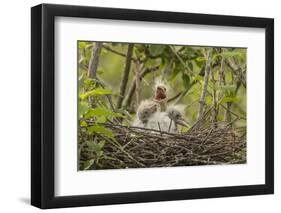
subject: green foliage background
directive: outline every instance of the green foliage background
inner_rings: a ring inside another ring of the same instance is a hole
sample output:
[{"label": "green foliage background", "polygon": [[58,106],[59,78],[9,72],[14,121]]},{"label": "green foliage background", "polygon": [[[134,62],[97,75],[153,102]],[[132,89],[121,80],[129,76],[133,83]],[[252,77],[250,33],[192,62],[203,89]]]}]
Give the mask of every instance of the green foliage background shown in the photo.
[{"label": "green foliage background", "polygon": [[[170,88],[168,94],[172,104],[182,104],[186,106],[185,114],[185,118],[190,124],[194,124],[197,120],[200,106],[200,100],[203,88],[207,62],[210,61],[210,73],[208,77],[208,82],[206,95],[204,98],[204,109],[214,106],[216,110],[215,118],[217,122],[232,121],[234,126],[246,126],[246,76],[247,48],[228,48],[149,44],[133,44],[131,64],[127,85],[121,107],[117,107],[117,102],[120,97],[120,86],[124,73],[126,62],[128,48],[128,44],[124,43],[103,43],[99,53],[99,59],[95,78],[89,77],[89,65],[92,58],[93,51],[97,44],[96,42],[78,41],[78,90],[79,138],[78,142],[79,150],[79,169],[84,170],[98,167],[98,160],[103,157],[103,145],[108,142],[115,143],[113,132],[101,124],[108,122],[117,122],[123,125],[130,125],[135,116],[135,112],[137,107],[135,91],[128,104],[124,103],[130,89],[136,77],[136,62],[140,65],[141,71],[148,70],[145,76],[140,79],[140,100],[149,99],[153,96],[153,90],[155,79],[161,77],[167,84]],[[105,140],[99,141],[95,141],[95,134],[99,134],[104,136]],[[83,160],[83,155],[87,155],[94,156],[88,160]]]}]

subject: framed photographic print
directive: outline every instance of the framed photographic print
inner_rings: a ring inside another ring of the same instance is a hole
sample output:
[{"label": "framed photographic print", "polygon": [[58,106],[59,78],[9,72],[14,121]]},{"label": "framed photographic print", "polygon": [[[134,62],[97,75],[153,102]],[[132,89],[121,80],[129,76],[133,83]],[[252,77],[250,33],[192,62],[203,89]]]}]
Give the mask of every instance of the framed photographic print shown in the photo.
[{"label": "framed photographic print", "polygon": [[121,9],[43,4],[31,8],[32,78],[31,204],[41,208],[51,208],[145,202],[267,194],[274,193],[274,154],[273,150],[274,128],[274,20],[269,18],[261,18],[122,9]]}]

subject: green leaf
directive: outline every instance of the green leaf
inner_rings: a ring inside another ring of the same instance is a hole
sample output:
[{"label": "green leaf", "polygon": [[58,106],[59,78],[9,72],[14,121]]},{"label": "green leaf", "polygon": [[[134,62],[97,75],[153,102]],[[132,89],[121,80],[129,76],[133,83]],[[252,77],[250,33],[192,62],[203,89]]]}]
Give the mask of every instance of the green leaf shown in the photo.
[{"label": "green leaf", "polygon": [[95,121],[97,124],[100,123],[107,123],[108,120],[107,120],[106,116],[100,116],[98,117],[97,117]]},{"label": "green leaf", "polygon": [[141,58],[142,54],[142,52],[141,52],[137,49],[135,47],[134,52],[134,53],[137,58]]},{"label": "green leaf", "polygon": [[106,127],[100,126],[95,125],[95,126],[88,127],[88,133],[91,134],[95,133],[103,135],[109,138],[114,138],[114,134],[111,130],[104,128]]},{"label": "green leaf", "polygon": [[193,77],[193,81],[203,81],[204,80],[203,76],[199,75],[197,75]]},{"label": "green leaf", "polygon": [[89,150],[91,151],[95,151],[95,152],[100,150],[100,148],[98,144],[92,141],[87,141],[86,144]]},{"label": "green leaf", "polygon": [[193,66],[192,62],[188,62],[188,66],[190,70],[193,70]]},{"label": "green leaf", "polygon": [[164,51],[165,46],[163,45],[150,45],[149,47],[149,51],[151,55],[152,56],[154,57],[159,55],[162,54],[163,50]]},{"label": "green leaf", "polygon": [[87,170],[93,165],[94,161],[94,159],[90,159],[90,160],[85,161],[83,165],[83,169],[86,170]]},{"label": "green leaf", "polygon": [[84,84],[88,86],[90,86],[94,85],[95,82],[94,79],[87,78],[84,80]]},{"label": "green leaf", "polygon": [[219,54],[215,54],[213,57],[213,61],[216,57],[221,56],[228,59],[228,58],[235,57],[235,56],[242,57],[242,53],[241,52],[233,51],[227,51]]},{"label": "green leaf", "polygon": [[80,101],[78,107],[79,117],[80,119],[89,108],[88,104],[86,103],[88,102]]},{"label": "green leaf", "polygon": [[133,46],[137,49],[138,49],[139,52],[144,52],[145,48],[143,44],[136,44]]},{"label": "green leaf", "polygon": [[86,120],[88,118],[89,118],[97,116],[108,116],[112,114],[112,112],[104,108],[97,107],[99,108],[89,109],[88,111],[85,115]]},{"label": "green leaf", "polygon": [[91,44],[87,44],[85,48],[88,49],[92,48],[94,46],[93,43],[89,43]]},{"label": "green leaf", "polygon": [[205,100],[207,105],[212,105],[213,99],[211,96],[207,96]]},{"label": "green leaf", "polygon": [[178,74],[184,70],[184,68],[181,63],[176,63],[174,68],[173,71],[169,77],[169,81],[173,80]]},{"label": "green leaf", "polygon": [[119,113],[115,113],[111,111],[106,109],[107,108],[98,107],[97,108],[91,109],[88,110],[84,117],[87,119],[87,118],[103,116],[105,117],[106,116],[118,117],[122,117],[124,116]]},{"label": "green leaf", "polygon": [[102,149],[105,143],[105,141],[101,141],[100,143],[96,143],[92,141],[87,141],[86,144],[88,147],[88,149],[91,151],[95,151],[93,152],[99,153]]},{"label": "green leaf", "polygon": [[224,103],[234,102],[238,102],[240,100],[236,97],[224,97],[221,101],[222,105]]},{"label": "green leaf", "polygon": [[87,92],[83,94],[80,94],[80,99],[84,100],[85,99],[91,96],[95,96],[104,95],[112,94],[112,91],[107,89],[98,88]]},{"label": "green leaf", "polygon": [[105,141],[101,141],[100,143],[96,143],[92,141],[87,141],[86,143],[88,147],[88,150],[94,152],[95,152],[96,156],[96,162],[97,164],[100,158],[103,154],[104,153],[103,150],[102,150],[105,144]]},{"label": "green leaf", "polygon": [[103,148],[106,142],[104,140],[100,142],[98,143],[100,144],[98,144],[101,149]]},{"label": "green leaf", "polygon": [[185,89],[189,88],[190,84],[190,79],[189,75],[188,75],[184,73],[182,75],[183,84],[185,88]]},{"label": "green leaf", "polygon": [[154,59],[152,59],[148,58],[145,62],[145,67],[151,67],[155,65],[156,64],[156,60]]},{"label": "green leaf", "polygon": [[80,121],[80,127],[87,127],[89,125],[84,121]]},{"label": "green leaf", "polygon": [[225,57],[226,58],[228,58],[236,56],[241,56],[241,53],[240,52],[232,51],[226,51],[228,52],[224,52],[219,55],[221,55]]},{"label": "green leaf", "polygon": [[196,60],[198,62],[202,62],[206,61],[206,58],[204,57],[197,57]]},{"label": "green leaf", "polygon": [[84,49],[86,46],[86,42],[82,42],[80,41],[78,45],[79,47],[79,49]]},{"label": "green leaf", "polygon": [[221,89],[225,96],[230,97],[236,96],[235,95],[236,86],[234,85],[224,85],[220,87],[222,88]]}]

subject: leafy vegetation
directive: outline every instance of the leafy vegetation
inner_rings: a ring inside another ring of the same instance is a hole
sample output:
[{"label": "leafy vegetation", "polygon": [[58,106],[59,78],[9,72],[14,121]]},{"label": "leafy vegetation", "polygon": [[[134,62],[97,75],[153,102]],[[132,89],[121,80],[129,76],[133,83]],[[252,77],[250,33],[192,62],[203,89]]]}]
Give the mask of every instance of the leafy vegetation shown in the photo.
[{"label": "leafy vegetation", "polygon": [[[181,104],[185,106],[185,118],[193,127],[211,107],[210,119],[214,129],[221,123],[229,123],[233,128],[246,127],[246,56],[247,50],[243,48],[231,48],[186,46],[146,44],[107,43],[78,41],[78,109],[79,125],[78,132],[79,170],[98,169],[105,169],[104,162],[114,162],[113,168],[126,168],[125,160],[106,154],[104,148],[109,144],[121,153],[136,163],[136,158],[128,153],[124,145],[120,143],[119,135],[111,125],[130,126],[135,116],[136,110],[140,101],[146,99],[150,99],[153,93],[155,81],[159,77],[165,81],[169,87],[168,96],[168,104]],[[190,128],[183,128],[181,132],[188,132]],[[243,147],[242,156],[246,153]],[[106,168],[110,168],[109,163]],[[137,163],[141,167],[143,166]]]}]

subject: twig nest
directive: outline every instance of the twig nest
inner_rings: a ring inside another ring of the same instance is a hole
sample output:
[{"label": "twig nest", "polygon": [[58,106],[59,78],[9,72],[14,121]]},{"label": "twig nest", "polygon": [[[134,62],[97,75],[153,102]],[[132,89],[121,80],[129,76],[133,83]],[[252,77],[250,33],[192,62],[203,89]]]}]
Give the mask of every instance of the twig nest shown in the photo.
[{"label": "twig nest", "polygon": [[[106,127],[112,130],[115,134],[114,140],[106,139],[101,135],[96,135],[96,141],[106,140],[103,149],[103,158],[99,159],[98,163],[92,165],[92,169],[108,169],[131,168],[163,167],[180,166],[207,165],[236,164],[246,162],[246,140],[245,136],[246,128],[233,128],[229,126],[221,126],[215,129],[207,127],[192,129],[188,132],[179,134],[147,129],[138,127],[131,127],[114,124],[107,124]],[[81,161],[88,159],[86,157],[81,156]]]}]

